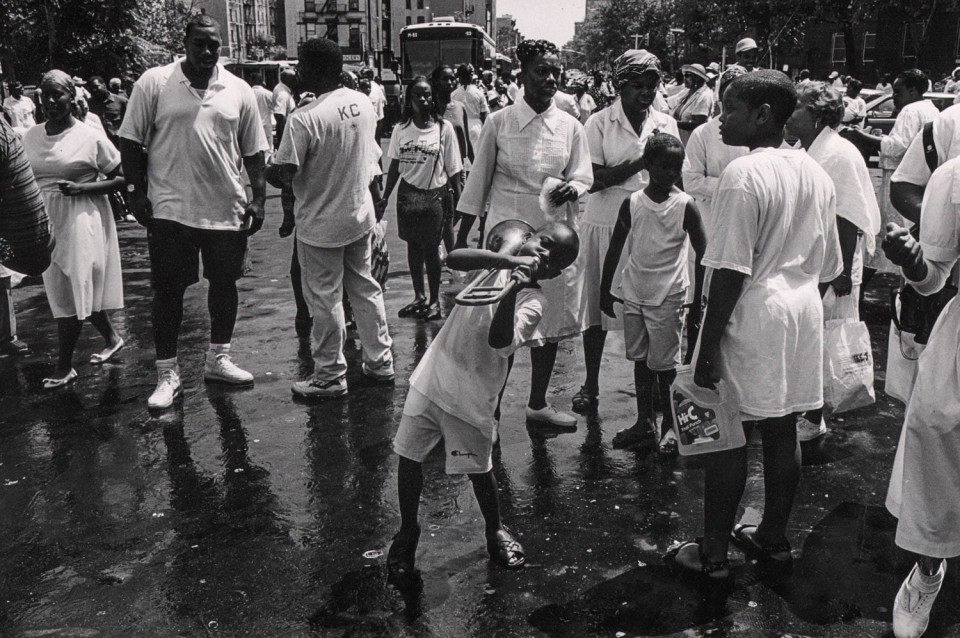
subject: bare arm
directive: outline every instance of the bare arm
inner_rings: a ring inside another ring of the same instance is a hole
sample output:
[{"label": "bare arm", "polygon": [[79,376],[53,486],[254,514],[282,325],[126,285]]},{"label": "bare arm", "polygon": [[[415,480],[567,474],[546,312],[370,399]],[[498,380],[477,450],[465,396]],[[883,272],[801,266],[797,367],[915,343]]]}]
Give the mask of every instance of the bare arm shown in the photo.
[{"label": "bare arm", "polygon": [[266,187],[264,153],[261,151],[249,156],[243,157],[243,163],[249,178],[252,194],[251,201],[245,206],[244,220],[249,224],[247,232],[251,235],[259,231],[264,222],[265,214]]},{"label": "bare arm", "polygon": [[610,167],[597,164],[593,164],[594,184],[591,192],[599,191],[622,183],[645,168],[645,164],[642,158],[637,159],[614,166]]},{"label": "bare arm", "polygon": [[613,281],[631,225],[630,200],[625,199],[619,210],[618,217],[611,240],[610,244],[605,255],[600,287],[600,304],[602,312],[611,317],[616,317],[613,307],[614,301],[611,291]]},{"label": "bare arm", "polygon": [[746,274],[728,269],[721,269],[713,272],[709,293],[707,310],[700,333],[700,350],[695,372],[695,383],[702,387],[713,388],[719,377],[718,363],[720,356],[720,341],[725,332],[740,296]]},{"label": "bare arm", "polygon": [[696,256],[695,279],[694,285],[695,289],[693,307],[699,309],[701,302],[704,271],[701,261],[706,249],[707,241],[700,214],[696,204],[691,201],[686,206],[683,228],[687,233]]},{"label": "bare arm", "polygon": [[915,224],[919,224],[921,207],[925,187],[907,182],[891,182],[890,187],[890,198],[893,205],[905,218]]}]

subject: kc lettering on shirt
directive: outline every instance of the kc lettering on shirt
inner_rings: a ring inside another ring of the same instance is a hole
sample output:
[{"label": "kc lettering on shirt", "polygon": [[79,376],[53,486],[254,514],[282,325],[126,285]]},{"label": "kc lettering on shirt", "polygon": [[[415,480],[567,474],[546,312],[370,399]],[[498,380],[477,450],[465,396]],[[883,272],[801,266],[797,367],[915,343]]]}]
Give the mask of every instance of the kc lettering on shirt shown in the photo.
[{"label": "kc lettering on shirt", "polygon": [[381,150],[374,137],[377,119],[373,106],[364,94],[344,87],[318,96],[314,101],[295,110],[288,119],[281,144],[274,159],[275,163],[292,165],[298,167],[292,183],[296,201],[295,215],[298,240],[315,247],[330,248],[348,245],[371,231],[375,223],[374,205],[369,189],[371,182],[380,172],[379,161]]}]

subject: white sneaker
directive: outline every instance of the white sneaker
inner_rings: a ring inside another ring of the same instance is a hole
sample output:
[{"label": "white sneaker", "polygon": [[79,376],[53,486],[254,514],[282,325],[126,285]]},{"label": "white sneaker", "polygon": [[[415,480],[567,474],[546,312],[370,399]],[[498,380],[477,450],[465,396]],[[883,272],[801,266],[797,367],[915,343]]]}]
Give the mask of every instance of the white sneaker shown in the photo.
[{"label": "white sneaker", "polygon": [[369,367],[366,363],[362,363],[362,373],[367,377],[373,380],[384,382],[395,380],[395,370],[392,361],[375,368]]},{"label": "white sneaker", "polygon": [[171,407],[175,398],[181,395],[182,391],[182,387],[178,371],[174,368],[166,368],[158,371],[158,382],[154,391],[148,399],[148,408],[158,410],[163,410]]},{"label": "white sneaker", "polygon": [[291,389],[294,395],[305,398],[318,399],[327,399],[345,396],[348,390],[345,376],[342,376],[330,381],[320,381],[312,378],[294,383]]},{"label": "white sneaker", "polygon": [[243,385],[253,383],[254,377],[252,374],[240,368],[232,362],[230,356],[224,353],[215,354],[207,352],[204,371],[204,379],[208,382],[216,382],[237,385]]},{"label": "white sneaker", "polygon": [[527,421],[547,424],[557,427],[575,429],[577,424],[577,418],[571,415],[559,411],[553,406],[548,403],[545,407],[538,410],[533,409],[528,406],[526,409],[526,417]]},{"label": "white sneaker", "polygon": [[811,441],[827,433],[827,427],[822,417],[819,424],[813,422],[801,416],[797,418],[797,439],[801,442]]},{"label": "white sneaker", "polygon": [[915,564],[909,575],[902,584],[895,599],[893,614],[893,630],[896,638],[918,638],[923,635],[928,625],[931,608],[939,592],[943,582],[946,570],[946,561],[943,560],[938,572],[939,582],[934,586],[922,582],[919,572],[918,565]]}]

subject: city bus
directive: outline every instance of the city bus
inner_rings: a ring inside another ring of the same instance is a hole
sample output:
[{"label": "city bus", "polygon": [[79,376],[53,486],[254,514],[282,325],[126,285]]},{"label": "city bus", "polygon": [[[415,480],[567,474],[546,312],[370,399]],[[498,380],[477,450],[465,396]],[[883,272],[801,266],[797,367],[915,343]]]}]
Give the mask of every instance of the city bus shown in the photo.
[{"label": "city bus", "polygon": [[478,25],[440,19],[433,22],[407,26],[400,31],[401,67],[404,84],[409,83],[412,78],[419,75],[429,76],[440,64],[447,64],[454,68],[461,64],[471,63],[478,72],[485,69],[492,69],[496,61],[496,49],[494,40]]}]

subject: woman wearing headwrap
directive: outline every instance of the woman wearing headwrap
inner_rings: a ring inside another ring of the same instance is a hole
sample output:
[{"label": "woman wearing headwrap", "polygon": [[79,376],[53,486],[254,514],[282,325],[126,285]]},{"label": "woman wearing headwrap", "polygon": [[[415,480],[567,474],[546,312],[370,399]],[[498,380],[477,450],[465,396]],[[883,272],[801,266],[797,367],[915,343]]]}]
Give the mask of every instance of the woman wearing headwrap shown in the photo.
[{"label": "woman wearing headwrap", "polygon": [[[42,79],[43,107],[47,122],[30,129],[24,136],[23,145],[45,202],[56,242],[51,265],[43,275],[48,301],[58,325],[59,359],[53,375],[43,381],[44,389],[57,388],[73,382],[78,376],[71,363],[84,318],[88,319],[105,339],[106,347],[90,359],[91,364],[101,364],[110,360],[123,344],[105,311],[123,308],[123,294],[117,234],[107,193],[123,186],[119,153],[103,134],[88,126],[78,123],[72,112],[76,95],[74,83],[66,73],[55,70],[47,73]],[[107,175],[105,180],[97,181],[98,174]]]},{"label": "woman wearing headwrap", "polygon": [[[848,296],[855,311],[855,320],[859,317],[859,293],[863,275],[864,248],[869,256],[876,251],[875,237],[881,229],[881,218],[872,180],[863,157],[856,146],[836,133],[844,114],[843,98],[840,91],[824,82],[812,82],[799,86],[797,106],[785,127],[788,135],[798,138],[803,148],[826,172],[834,183],[836,194],[837,226],[843,261],[843,273],[830,283],[835,295],[824,296],[824,317],[830,317],[839,297]],[[803,414],[798,420],[798,440],[803,441],[811,440],[826,432],[822,408]]]},{"label": "woman wearing headwrap", "polygon": [[699,64],[691,64],[682,66],[684,85],[689,89],[674,111],[673,116],[677,120],[680,131],[681,142],[686,145],[692,131],[705,123],[713,111],[714,105],[713,93],[707,85],[708,78],[705,68]]},{"label": "woman wearing headwrap", "polygon": [[[539,205],[540,195],[548,178],[557,181],[547,197],[552,207],[550,218],[575,222],[578,212],[578,200],[593,184],[589,150],[582,125],[573,117],[559,110],[554,101],[560,77],[558,47],[544,40],[526,40],[518,46],[516,54],[520,61],[523,98],[490,116],[484,125],[475,154],[475,160],[457,209],[465,215],[460,226],[458,244],[464,246],[475,218],[485,216],[488,230],[504,219],[522,219],[537,229],[549,220]],[[574,336],[581,331],[579,316],[579,272],[575,265],[565,269],[560,277],[541,283],[550,310],[539,324],[542,341],[531,349],[532,372],[530,396],[526,413],[528,421],[546,423],[562,427],[576,427],[576,418],[558,411],[546,402],[546,395],[560,340]]]},{"label": "woman wearing headwrap", "polygon": [[622,320],[609,318],[600,311],[600,281],[605,257],[621,205],[632,193],[645,187],[648,181],[642,158],[647,139],[656,131],[678,136],[678,130],[674,118],[651,108],[661,81],[660,63],[656,56],[644,50],[628,50],[615,61],[614,79],[621,98],[590,119],[585,129],[594,175],[594,191],[589,197],[580,230],[581,247],[577,265],[582,272],[580,298],[580,320],[583,337],[586,376],[583,386],[573,398],[573,410],[581,414],[587,414],[598,405],[600,366],[607,330],[622,330]]}]

